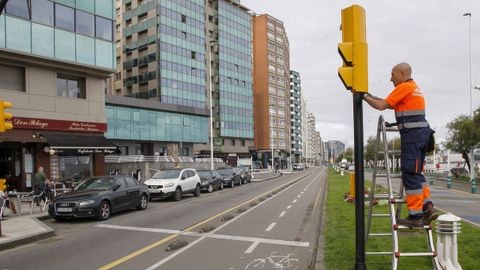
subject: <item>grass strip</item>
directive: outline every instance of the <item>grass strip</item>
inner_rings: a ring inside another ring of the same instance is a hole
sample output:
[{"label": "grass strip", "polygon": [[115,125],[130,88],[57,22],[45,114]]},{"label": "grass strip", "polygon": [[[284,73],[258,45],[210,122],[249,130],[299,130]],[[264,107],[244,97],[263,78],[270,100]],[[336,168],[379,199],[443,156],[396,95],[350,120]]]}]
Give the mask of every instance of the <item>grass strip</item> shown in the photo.
[{"label": "grass strip", "polygon": [[[325,238],[325,257],[327,269],[353,269],[355,262],[355,203],[344,203],[344,194],[349,191],[349,175],[341,176],[333,170],[329,171],[326,217]],[[459,261],[463,269],[480,269],[480,228],[476,227],[465,222],[462,222],[462,231],[458,236],[458,251]],[[410,230],[399,233],[400,244],[399,242],[400,252],[423,252],[427,250],[426,234],[421,230]],[[398,269],[414,269],[418,270],[427,269],[431,270],[433,268],[430,258],[424,257],[401,257],[399,263]],[[369,239],[366,246],[367,251],[392,251],[392,237],[378,237]],[[391,256],[367,256],[367,269],[391,269]],[[388,218],[375,218],[372,223],[372,232],[382,233],[383,232],[390,232],[390,222]],[[374,213],[388,213],[388,204],[379,205],[374,207]],[[365,191],[370,187],[370,183],[366,182]],[[367,214],[368,206],[368,202],[366,202],[365,214]],[[407,213],[405,209],[401,209],[404,217]],[[434,232],[434,240],[436,243],[436,236]]]}]

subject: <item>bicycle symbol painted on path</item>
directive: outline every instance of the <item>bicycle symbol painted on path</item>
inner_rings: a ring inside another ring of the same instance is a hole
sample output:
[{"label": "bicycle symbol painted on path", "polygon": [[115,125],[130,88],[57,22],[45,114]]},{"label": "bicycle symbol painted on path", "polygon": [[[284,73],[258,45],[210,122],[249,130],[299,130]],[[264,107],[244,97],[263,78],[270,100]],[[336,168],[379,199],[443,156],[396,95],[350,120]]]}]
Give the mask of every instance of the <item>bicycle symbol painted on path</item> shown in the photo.
[{"label": "bicycle symbol painted on path", "polygon": [[289,253],[286,255],[282,255],[277,252],[272,252],[269,257],[263,258],[258,258],[250,262],[245,268],[245,270],[267,270],[271,269],[290,270],[297,270],[299,266],[299,260],[295,258],[295,253]]}]

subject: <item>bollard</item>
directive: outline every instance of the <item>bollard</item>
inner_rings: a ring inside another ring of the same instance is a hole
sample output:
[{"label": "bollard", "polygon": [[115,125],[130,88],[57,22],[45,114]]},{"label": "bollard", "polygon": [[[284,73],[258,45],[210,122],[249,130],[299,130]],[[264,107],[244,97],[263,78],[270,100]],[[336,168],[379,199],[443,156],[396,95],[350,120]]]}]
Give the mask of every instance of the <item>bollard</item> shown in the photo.
[{"label": "bollard", "polygon": [[342,167],[341,172],[341,176],[344,176],[344,169]]},{"label": "bollard", "polygon": [[477,189],[476,181],[476,177],[474,177],[471,182],[471,193],[474,194],[476,193]]},{"label": "bollard", "polygon": [[350,176],[350,182],[349,180],[350,188],[350,196],[353,200],[355,197],[355,173],[351,173]]},{"label": "bollard", "polygon": [[452,270],[461,270],[462,268],[458,261],[457,234],[461,233],[461,218],[458,217],[450,213],[439,216],[437,220],[436,233],[437,231],[437,248],[438,260],[443,269]]},{"label": "bollard", "polygon": [[434,174],[432,173],[430,173],[430,185],[434,185]]},{"label": "bollard", "polygon": [[451,172],[448,172],[447,179],[447,188],[450,189],[451,189],[452,185],[452,181],[451,181],[452,179]]}]

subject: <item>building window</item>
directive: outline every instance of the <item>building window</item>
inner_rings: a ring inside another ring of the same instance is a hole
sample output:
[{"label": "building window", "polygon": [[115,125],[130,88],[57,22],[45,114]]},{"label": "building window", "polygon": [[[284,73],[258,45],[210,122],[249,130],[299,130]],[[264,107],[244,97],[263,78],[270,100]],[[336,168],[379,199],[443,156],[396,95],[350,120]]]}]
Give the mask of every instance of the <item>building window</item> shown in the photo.
[{"label": "building window", "polygon": [[189,148],[188,147],[184,147],[183,149],[182,147],[182,156],[189,156]]},{"label": "building window", "polygon": [[191,51],[191,57],[192,59],[196,59],[196,52],[195,51]]},{"label": "building window", "polygon": [[182,13],[181,17],[181,21],[182,23],[186,23],[187,19],[186,15],[183,15]]},{"label": "building window", "polygon": [[88,13],[78,10],[76,10],[76,32],[82,34],[93,37],[94,35],[94,17],[92,14]]},{"label": "building window", "polygon": [[235,146],[235,139],[232,139],[231,142],[232,142],[232,146]]},{"label": "building window", "polygon": [[117,8],[116,11],[116,16],[120,16],[121,15],[120,8]]},{"label": "building window", "polygon": [[98,16],[96,16],[96,31],[95,36],[102,39],[110,41],[114,40],[113,39],[113,32],[112,34],[113,29],[113,25],[112,21]]},{"label": "building window", "polygon": [[15,91],[25,92],[25,69],[21,67],[17,67],[11,66],[0,65],[0,89],[14,90]]},{"label": "building window", "polygon": [[29,10],[27,0],[17,0],[15,1],[8,1],[6,7],[6,13],[12,15],[24,18],[29,19]]},{"label": "building window", "polygon": [[121,73],[119,72],[115,74],[115,81],[117,81],[121,80]]},{"label": "building window", "polygon": [[51,26],[54,24],[53,3],[49,1],[43,0],[36,0],[31,2],[31,11],[32,21]]},{"label": "building window", "polygon": [[72,31],[73,33],[74,29],[75,23],[75,18],[74,9],[62,5],[56,4],[55,5],[55,26]]},{"label": "building window", "polygon": [[57,96],[71,98],[86,99],[85,78],[74,77],[69,75],[57,74]]}]

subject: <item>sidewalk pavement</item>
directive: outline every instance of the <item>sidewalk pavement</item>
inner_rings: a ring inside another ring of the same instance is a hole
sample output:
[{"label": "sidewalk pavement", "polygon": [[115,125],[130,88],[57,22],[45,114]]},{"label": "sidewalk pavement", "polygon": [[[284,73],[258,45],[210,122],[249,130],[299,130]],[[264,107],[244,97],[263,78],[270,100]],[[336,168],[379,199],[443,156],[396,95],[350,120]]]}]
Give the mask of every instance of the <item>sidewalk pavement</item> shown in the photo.
[{"label": "sidewalk pavement", "polygon": [[22,203],[22,216],[13,215],[9,209],[4,208],[4,213],[8,216],[3,217],[1,221],[0,251],[1,250],[9,249],[21,245],[47,238],[55,235],[55,231],[40,220],[48,218],[48,211],[40,212],[37,207],[32,215],[30,212],[30,203]]}]

